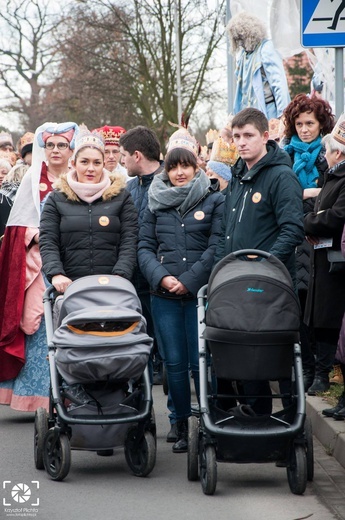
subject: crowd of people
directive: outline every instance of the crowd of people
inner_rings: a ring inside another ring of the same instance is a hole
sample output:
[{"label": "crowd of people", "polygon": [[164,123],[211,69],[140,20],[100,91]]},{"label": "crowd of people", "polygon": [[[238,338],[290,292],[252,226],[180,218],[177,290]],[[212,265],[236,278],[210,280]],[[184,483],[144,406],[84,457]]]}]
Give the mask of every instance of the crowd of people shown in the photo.
[{"label": "crowd of people", "polygon": [[[148,332],[154,340],[153,355],[162,358],[167,373],[170,428],[167,437],[175,453],[186,452],[188,445],[188,417],[192,414],[190,374],[198,397],[199,388],[197,310],[197,292],[207,282],[215,264],[231,252],[243,249],[259,249],[275,255],[287,268],[301,305],[300,335],[305,387],[311,396],[329,389],[331,371],[336,364],[345,378],[344,312],[345,308],[345,117],[335,120],[329,103],[317,95],[299,94],[269,121],[263,110],[251,106],[239,109],[220,132],[213,131],[208,156],[186,127],[181,126],[170,136],[164,155],[154,130],[139,125],[127,131],[121,126],[104,126],[90,130],[73,122],[45,123],[19,140],[16,155],[11,135],[5,132],[0,134],[0,233],[2,237],[0,255],[0,402],[21,411],[33,411],[49,404],[49,371],[42,294],[50,283],[61,295],[75,279],[93,274],[112,274],[131,280],[140,298]],[[243,391],[256,414],[271,414],[271,401],[254,395],[270,395],[269,382],[241,381]],[[323,413],[339,420],[345,418],[345,389],[336,406]],[[223,392],[232,392],[223,381],[217,381]]]}]

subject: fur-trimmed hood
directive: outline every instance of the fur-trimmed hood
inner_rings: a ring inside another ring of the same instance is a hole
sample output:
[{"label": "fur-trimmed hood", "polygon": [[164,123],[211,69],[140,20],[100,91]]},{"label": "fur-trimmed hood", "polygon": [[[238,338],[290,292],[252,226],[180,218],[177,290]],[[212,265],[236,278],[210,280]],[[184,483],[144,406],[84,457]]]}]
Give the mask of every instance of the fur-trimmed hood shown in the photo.
[{"label": "fur-trimmed hood", "polygon": [[[109,200],[115,197],[120,194],[125,187],[126,183],[124,176],[120,173],[110,173],[106,170],[103,171],[109,176],[111,183],[110,187],[105,190],[102,196],[102,200]],[[53,185],[54,189],[66,195],[67,199],[73,201],[78,201],[80,200],[76,193],[72,190],[67,181],[67,173],[61,175]]]}]

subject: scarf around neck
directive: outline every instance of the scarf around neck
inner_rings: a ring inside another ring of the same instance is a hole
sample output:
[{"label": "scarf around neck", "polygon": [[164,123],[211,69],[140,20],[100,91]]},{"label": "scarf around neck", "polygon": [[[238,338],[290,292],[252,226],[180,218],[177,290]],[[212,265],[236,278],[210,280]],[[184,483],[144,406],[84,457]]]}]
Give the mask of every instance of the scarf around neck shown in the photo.
[{"label": "scarf around neck", "polygon": [[77,178],[77,174],[75,170],[70,170],[67,174],[66,178],[67,182],[70,187],[80,199],[88,203],[91,203],[97,199],[101,198],[105,190],[110,187],[111,183],[110,179],[107,173],[103,169],[103,173],[99,183],[90,184],[86,183],[78,182]]},{"label": "scarf around neck", "polygon": [[298,136],[293,135],[289,144],[283,148],[291,155],[293,152],[294,158],[293,169],[297,175],[300,183],[303,189],[314,187],[317,187],[317,180],[319,176],[319,173],[315,165],[316,160],[322,148],[321,140],[321,136],[310,143],[305,143],[300,140]]},{"label": "scarf around neck", "polygon": [[204,171],[200,169],[192,180],[187,185],[179,187],[173,186],[170,182],[168,175],[165,171],[155,176],[149,189],[148,205],[151,212],[164,209],[176,208],[182,216],[189,208],[192,207],[207,194],[211,183]]}]

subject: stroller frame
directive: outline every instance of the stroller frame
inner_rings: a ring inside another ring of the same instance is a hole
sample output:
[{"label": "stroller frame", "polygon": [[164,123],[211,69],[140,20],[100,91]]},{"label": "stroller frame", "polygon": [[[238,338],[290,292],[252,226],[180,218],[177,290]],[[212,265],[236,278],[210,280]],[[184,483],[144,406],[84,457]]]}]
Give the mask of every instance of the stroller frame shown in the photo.
[{"label": "stroller frame", "polygon": [[[115,413],[94,415],[83,414],[79,415],[67,410],[61,384],[62,378],[57,369],[55,358],[57,348],[52,341],[54,331],[52,309],[57,294],[53,286],[45,290],[43,299],[48,347],[48,357],[50,372],[50,390],[49,415],[44,407],[37,409],[35,417],[35,432],[34,451],[35,465],[37,469],[45,469],[52,479],[58,481],[63,480],[69,472],[71,461],[71,449],[70,442],[73,425],[129,425],[124,444],[125,455],[127,463],[134,474],[143,477],[148,475],[154,467],[156,458],[156,428],[152,403],[152,396],[148,368],[147,364],[140,379],[133,386],[132,393],[126,399],[125,405],[129,407],[129,412],[119,414]],[[96,452],[96,448],[85,448]]]},{"label": "stroller frame", "polygon": [[[200,478],[203,492],[208,495],[214,494],[217,482],[216,462],[254,463],[261,462],[276,462],[286,467],[290,489],[295,494],[303,494],[306,488],[307,480],[313,481],[313,442],[310,418],[306,418],[306,411],[301,354],[301,349],[299,343],[294,343],[293,348],[294,386],[293,404],[278,413],[272,413],[269,417],[261,418],[246,417],[242,419],[233,415],[231,411],[220,413],[216,405],[217,399],[228,396],[216,394],[209,389],[211,379],[207,341],[204,337],[207,294],[208,285],[204,285],[198,292],[198,317],[200,392],[200,418],[193,416],[189,418],[188,457],[188,479],[192,481]],[[270,254],[256,250],[242,250],[232,254],[236,256],[249,255],[259,255],[268,258]],[[276,393],[268,398],[276,399],[286,395]],[[237,395],[239,399],[253,396]]]}]

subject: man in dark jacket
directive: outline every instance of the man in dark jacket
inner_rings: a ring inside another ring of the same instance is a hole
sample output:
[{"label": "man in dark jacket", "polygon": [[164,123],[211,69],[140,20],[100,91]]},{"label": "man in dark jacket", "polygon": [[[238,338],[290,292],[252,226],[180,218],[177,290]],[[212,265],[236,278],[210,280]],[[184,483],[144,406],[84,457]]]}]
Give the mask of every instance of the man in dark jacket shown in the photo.
[{"label": "man in dark jacket", "polygon": [[[297,178],[290,166],[291,162],[286,152],[280,149],[276,142],[269,140],[268,121],[262,112],[254,108],[247,108],[236,114],[232,122],[233,139],[238,149],[240,157],[232,169],[233,176],[228,186],[222,225],[222,236],[216,252],[216,262],[230,253],[242,249],[259,249],[273,254],[285,264],[294,280],[295,276],[295,248],[303,241],[304,235],[303,219],[302,190]],[[258,394],[269,395],[270,391],[268,382],[245,383],[244,390],[246,394]],[[257,399],[250,402],[257,413],[270,413],[271,403],[269,399]]]},{"label": "man in dark jacket", "polygon": [[[135,205],[138,211],[139,228],[143,221],[143,216],[147,207],[148,199],[148,191],[155,175],[163,171],[163,163],[160,159],[160,144],[156,135],[152,130],[143,126],[137,126],[121,136],[119,143],[122,157],[122,162],[127,170],[127,174],[130,178],[127,184],[127,189],[131,194]],[[137,267],[132,281],[136,289],[142,304],[144,316],[147,322],[147,331],[150,336],[154,338],[153,322],[151,317],[150,290],[149,284],[141,273],[139,267]],[[155,341],[153,352],[154,363],[158,373],[153,375],[153,382],[161,382],[161,375],[162,363],[159,355],[157,346]],[[176,438],[174,431],[169,432],[167,440],[170,442],[175,442]]]}]

